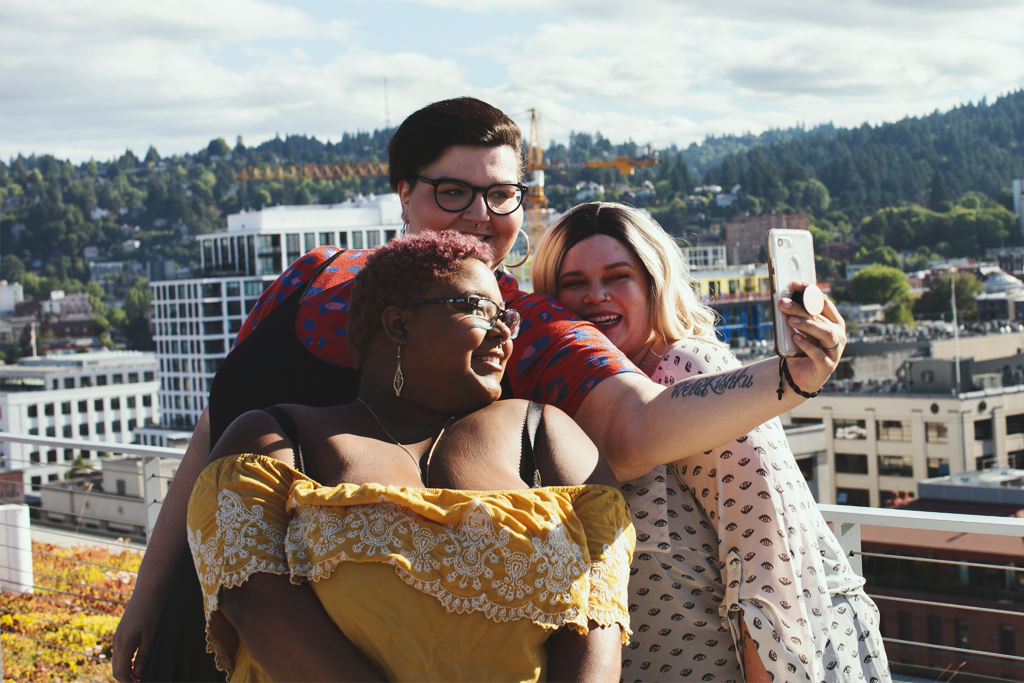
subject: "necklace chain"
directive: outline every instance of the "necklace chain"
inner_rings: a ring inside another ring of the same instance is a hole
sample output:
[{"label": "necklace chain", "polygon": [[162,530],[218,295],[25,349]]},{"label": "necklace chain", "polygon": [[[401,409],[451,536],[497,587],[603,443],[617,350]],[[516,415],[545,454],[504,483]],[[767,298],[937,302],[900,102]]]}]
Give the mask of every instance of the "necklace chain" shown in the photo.
[{"label": "necklace chain", "polygon": [[657,358],[655,365],[656,368],[658,363],[665,355],[660,355],[653,351],[656,339],[651,341],[648,347],[640,361],[635,364],[642,369],[643,364],[647,361],[648,356],[652,354]]},{"label": "necklace chain", "polygon": [[409,449],[395,438],[384,426],[382,422],[371,407],[361,398],[357,397],[356,400],[363,404],[375,419],[383,431],[392,441],[406,452],[419,469],[419,461]]},{"label": "necklace chain", "polygon": [[[383,431],[392,441],[406,452],[412,460],[418,469],[421,469],[419,459],[404,445],[395,438],[386,428],[373,409],[362,399],[357,396],[356,400],[363,404],[375,419]],[[425,486],[429,477],[429,472],[430,458],[438,441],[445,430],[455,417],[451,416],[434,439],[427,454],[427,474],[420,474]]]}]

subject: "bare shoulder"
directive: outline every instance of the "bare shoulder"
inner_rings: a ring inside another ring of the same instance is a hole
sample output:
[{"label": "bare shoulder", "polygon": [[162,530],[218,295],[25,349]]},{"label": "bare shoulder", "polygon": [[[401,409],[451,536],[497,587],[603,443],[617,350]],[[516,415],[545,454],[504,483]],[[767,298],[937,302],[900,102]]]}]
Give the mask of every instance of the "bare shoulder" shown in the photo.
[{"label": "bare shoulder", "polygon": [[543,428],[538,435],[536,450],[538,467],[546,484],[565,485],[599,484],[616,487],[617,481],[611,469],[591,439],[576,422],[560,409],[552,406],[544,406]]},{"label": "bare shoulder", "polygon": [[264,455],[280,460],[290,465],[294,465],[293,445],[276,419],[268,412],[261,410],[254,410],[243,414],[234,420],[225,431],[211,452],[209,463],[224,457],[246,453]]}]

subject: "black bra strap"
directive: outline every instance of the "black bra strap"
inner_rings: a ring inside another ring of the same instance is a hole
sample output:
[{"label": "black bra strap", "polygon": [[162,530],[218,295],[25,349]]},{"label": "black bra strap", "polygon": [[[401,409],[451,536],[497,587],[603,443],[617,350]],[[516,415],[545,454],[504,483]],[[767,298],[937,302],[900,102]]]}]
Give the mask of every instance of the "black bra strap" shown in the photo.
[{"label": "black bra strap", "polygon": [[298,426],[290,414],[280,407],[275,405],[264,408],[263,410],[272,416],[278,423],[284,433],[293,444],[293,450],[295,457],[296,470],[302,473],[305,473]]},{"label": "black bra strap", "polygon": [[523,481],[531,483],[531,488],[538,488],[542,486],[540,473],[537,467],[535,453],[536,435],[543,422],[544,405],[530,400],[526,413],[522,435],[522,450],[520,472]]},{"label": "black bra strap", "polygon": [[300,301],[306,297],[307,291],[312,284],[333,261],[339,256],[347,250],[340,248],[337,252],[323,262],[311,276],[305,285],[302,289],[302,293],[299,297]]}]

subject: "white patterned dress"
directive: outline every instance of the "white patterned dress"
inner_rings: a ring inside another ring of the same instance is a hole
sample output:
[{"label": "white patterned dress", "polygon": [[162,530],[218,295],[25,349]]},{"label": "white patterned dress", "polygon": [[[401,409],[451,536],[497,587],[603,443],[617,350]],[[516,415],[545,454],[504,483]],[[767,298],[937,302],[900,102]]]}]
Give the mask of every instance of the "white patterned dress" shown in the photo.
[{"label": "white patterned dress", "polygon": [[[854,574],[839,544],[822,517],[791,452],[780,422],[775,418],[737,440],[703,454],[656,468],[645,476],[621,485],[632,514],[638,540],[631,569],[629,606],[633,635],[623,651],[622,681],[743,681],[737,650],[740,619],[744,619],[764,665],[775,683],[814,681],[858,681],[886,683],[890,680],[876,606],[863,590],[864,579]],[[663,358],[651,379],[668,387],[689,376],[741,367],[729,350],[704,342],[688,341],[676,345]]]}]

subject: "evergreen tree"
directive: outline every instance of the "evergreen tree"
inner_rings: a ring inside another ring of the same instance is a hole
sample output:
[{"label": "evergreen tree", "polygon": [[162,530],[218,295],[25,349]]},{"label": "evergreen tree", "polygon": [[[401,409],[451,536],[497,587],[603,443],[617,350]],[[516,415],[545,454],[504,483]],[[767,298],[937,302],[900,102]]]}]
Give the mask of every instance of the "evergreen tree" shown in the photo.
[{"label": "evergreen tree", "polygon": [[936,169],[932,177],[929,199],[929,207],[936,211],[939,210],[942,203],[948,201],[947,193],[944,179],[940,170]]},{"label": "evergreen tree", "polygon": [[679,193],[685,196],[692,194],[697,184],[697,178],[692,174],[688,165],[682,155],[678,155],[675,167],[672,174],[673,181],[673,185]]}]

